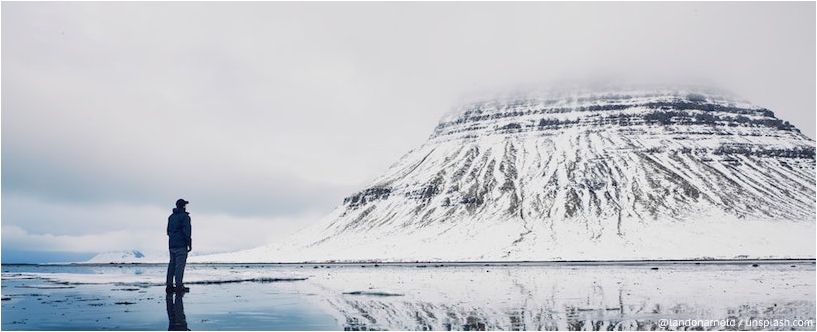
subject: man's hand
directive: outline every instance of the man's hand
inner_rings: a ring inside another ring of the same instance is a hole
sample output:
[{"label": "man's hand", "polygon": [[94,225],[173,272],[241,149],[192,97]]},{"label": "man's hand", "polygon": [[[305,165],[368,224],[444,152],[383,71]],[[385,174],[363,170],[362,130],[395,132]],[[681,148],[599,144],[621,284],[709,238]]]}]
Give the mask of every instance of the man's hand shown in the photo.
[{"label": "man's hand", "polygon": [[192,250],[192,245],[188,245],[187,248],[187,252],[191,252]]}]

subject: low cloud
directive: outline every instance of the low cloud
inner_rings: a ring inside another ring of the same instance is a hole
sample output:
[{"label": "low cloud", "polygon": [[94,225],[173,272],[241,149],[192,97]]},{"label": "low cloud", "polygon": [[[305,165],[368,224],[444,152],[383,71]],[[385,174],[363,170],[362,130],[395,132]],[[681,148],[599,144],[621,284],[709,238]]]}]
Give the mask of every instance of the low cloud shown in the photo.
[{"label": "low cloud", "polygon": [[[161,255],[165,253],[167,245],[165,230],[170,208],[145,205],[140,206],[116,204],[81,205],[49,202],[16,195],[4,195],[3,203],[15,208],[2,210],[2,240],[4,248],[29,251],[98,252],[131,249],[137,249],[152,255]],[[194,247],[198,254],[220,252],[251,248],[283,240],[286,236],[318,220],[322,214],[310,214],[282,217],[259,218],[255,217],[239,217],[223,214],[198,213],[191,205],[191,216],[194,234]]]}]

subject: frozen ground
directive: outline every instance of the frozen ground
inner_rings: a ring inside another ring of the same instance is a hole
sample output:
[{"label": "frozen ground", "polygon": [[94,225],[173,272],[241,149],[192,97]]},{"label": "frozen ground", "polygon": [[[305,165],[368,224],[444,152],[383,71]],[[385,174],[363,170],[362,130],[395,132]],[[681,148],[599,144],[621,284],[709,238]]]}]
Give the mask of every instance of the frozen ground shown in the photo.
[{"label": "frozen ground", "polygon": [[170,318],[183,313],[187,327],[193,330],[281,330],[366,329],[445,330],[502,329],[552,330],[665,329],[661,324],[662,319],[688,319],[806,321],[811,326],[778,328],[813,330],[815,315],[815,266],[813,261],[800,261],[708,263],[552,264],[415,264],[273,265],[191,265],[187,275],[192,291],[181,299],[166,298],[162,286],[164,267],[160,265],[25,266],[4,265],[2,276],[2,330],[80,329],[101,330],[166,329]]}]

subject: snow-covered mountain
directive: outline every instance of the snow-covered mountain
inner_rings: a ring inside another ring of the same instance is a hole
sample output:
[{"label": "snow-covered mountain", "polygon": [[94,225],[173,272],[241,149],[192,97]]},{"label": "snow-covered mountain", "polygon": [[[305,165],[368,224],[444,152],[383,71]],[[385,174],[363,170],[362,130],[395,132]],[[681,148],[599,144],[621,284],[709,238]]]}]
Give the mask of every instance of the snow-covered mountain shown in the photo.
[{"label": "snow-covered mountain", "polygon": [[367,187],[350,195],[322,221],[292,237],[289,242],[230,254],[199,257],[206,261],[424,261],[567,260],[793,258],[815,258],[815,142],[786,121],[776,118],[772,111],[722,94],[699,89],[660,88],[624,89],[576,90],[520,95],[465,104],[443,118],[426,143],[410,151]]},{"label": "snow-covered mountain", "polygon": [[144,254],[138,250],[132,250],[115,251],[100,253],[93,257],[89,260],[83,263],[103,264],[108,263],[144,263],[148,262]]}]

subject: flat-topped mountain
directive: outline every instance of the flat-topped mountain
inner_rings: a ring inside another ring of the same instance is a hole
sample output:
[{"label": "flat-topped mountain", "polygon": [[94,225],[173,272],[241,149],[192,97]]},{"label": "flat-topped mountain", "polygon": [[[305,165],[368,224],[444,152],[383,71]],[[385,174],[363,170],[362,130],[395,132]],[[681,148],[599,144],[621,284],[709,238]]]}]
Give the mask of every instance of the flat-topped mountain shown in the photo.
[{"label": "flat-topped mountain", "polygon": [[682,259],[789,258],[815,257],[815,142],[785,120],[777,118],[771,110],[703,89],[638,89],[577,90],[514,96],[464,104],[443,118],[426,143],[410,151],[371,184],[345,198],[342,204],[317,224],[297,234],[286,243],[204,259],[215,261],[441,261]]}]

